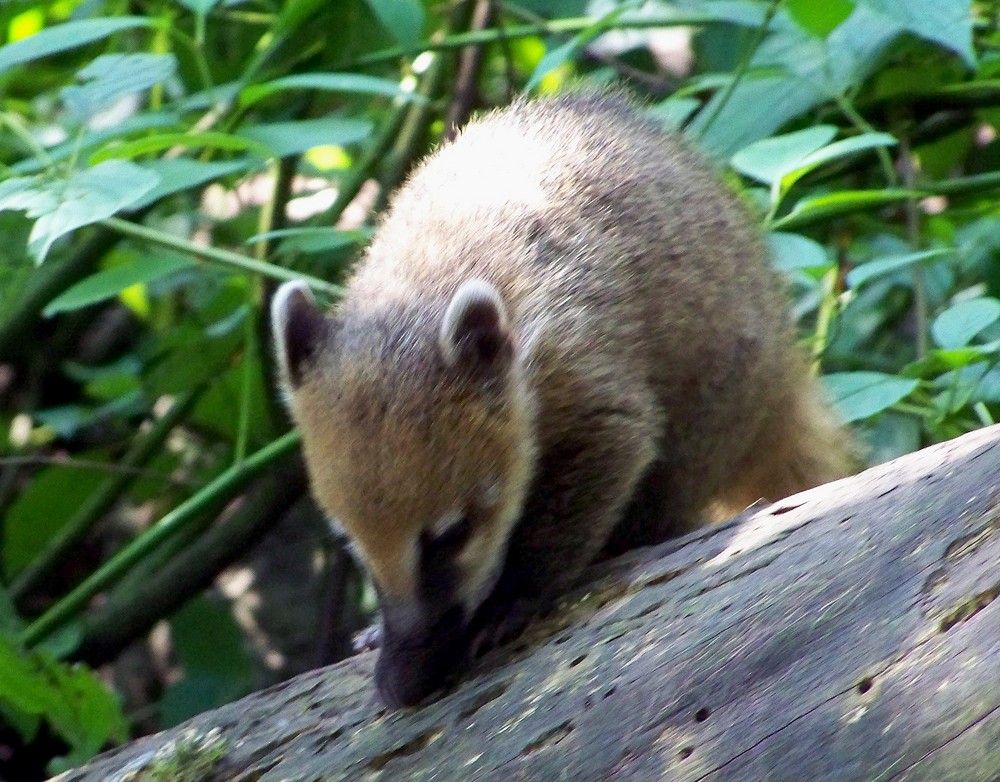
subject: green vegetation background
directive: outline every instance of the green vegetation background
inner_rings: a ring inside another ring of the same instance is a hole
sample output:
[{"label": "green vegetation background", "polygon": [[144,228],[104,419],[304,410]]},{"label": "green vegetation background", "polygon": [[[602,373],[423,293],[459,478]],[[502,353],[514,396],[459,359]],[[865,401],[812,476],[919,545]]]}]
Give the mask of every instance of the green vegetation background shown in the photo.
[{"label": "green vegetation background", "polygon": [[[365,246],[378,213],[411,164],[475,111],[576,84],[626,84],[656,120],[693,138],[757,207],[778,267],[787,278],[803,342],[840,413],[858,432],[876,462],[993,422],[1000,408],[1000,212],[997,207],[1000,50],[997,7],[973,0],[451,0],[228,0],[10,0],[0,5],[0,498],[0,774],[26,779],[79,762],[138,731],[169,724],[247,692],[254,683],[246,644],[226,604],[201,592],[282,517],[304,492],[296,439],[274,397],[265,305],[276,281],[303,276],[326,300],[336,299],[344,270]],[[333,598],[323,640],[329,656],[345,652],[365,610],[363,586],[335,541],[316,533]],[[117,655],[167,621],[171,669],[143,700],[111,689]]]}]

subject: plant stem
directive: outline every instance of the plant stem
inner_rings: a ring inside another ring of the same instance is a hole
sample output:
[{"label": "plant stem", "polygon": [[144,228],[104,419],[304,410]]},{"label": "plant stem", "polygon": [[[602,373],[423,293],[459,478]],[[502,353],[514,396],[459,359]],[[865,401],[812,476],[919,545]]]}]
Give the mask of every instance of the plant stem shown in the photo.
[{"label": "plant stem", "polygon": [[[435,41],[426,41],[376,51],[343,64],[341,69],[355,69],[393,61],[402,57],[412,56],[425,51],[440,51],[463,48],[467,46],[489,44],[504,39],[511,40],[521,38],[578,33],[592,26],[596,20],[593,16],[556,19],[542,23],[459,33],[445,36]],[[661,16],[638,19],[620,19],[609,25],[609,29],[640,29],[675,26],[698,26],[717,21],[716,17],[705,14],[676,12]]]},{"label": "plant stem", "polygon": [[93,597],[121,579],[128,571],[171,536],[208,512],[233,498],[249,481],[260,473],[269,465],[294,450],[300,442],[299,432],[292,430],[245,459],[240,464],[229,467],[204,488],[164,516],[158,523],[129,543],[110,560],[98,569],[25,629],[19,640],[25,647],[33,647],[63,625],[77,616]]},{"label": "plant stem", "polygon": [[245,272],[256,273],[279,280],[300,280],[305,282],[312,288],[335,297],[342,293],[342,288],[310,275],[303,274],[240,254],[218,248],[198,245],[188,240],[132,222],[114,217],[101,220],[101,224],[123,235],[165,247],[209,261]]},{"label": "plant stem", "polygon": [[698,136],[702,139],[718,117],[739,83],[748,71],[753,57],[766,36],[768,28],[783,0],[772,0],[768,7],[761,25],[757,29],[753,39],[741,58],[736,69],[724,88],[715,100],[711,111],[704,123],[699,123]]},{"label": "plant stem", "polygon": [[[928,308],[926,294],[926,285],[922,265],[918,263],[913,266],[913,281],[915,326],[916,332],[916,360],[923,360],[927,355],[929,340]],[[915,174],[915,165],[907,133],[899,133],[900,153],[899,166],[904,186],[914,192]],[[905,201],[905,210],[907,237],[912,249],[916,251],[920,246],[920,211],[916,197],[912,196]]]}]

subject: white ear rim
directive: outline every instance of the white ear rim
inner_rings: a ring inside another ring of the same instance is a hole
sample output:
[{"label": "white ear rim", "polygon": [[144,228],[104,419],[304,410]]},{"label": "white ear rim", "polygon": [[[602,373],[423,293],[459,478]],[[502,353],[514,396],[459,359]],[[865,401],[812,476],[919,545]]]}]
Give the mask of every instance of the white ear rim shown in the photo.
[{"label": "white ear rim", "polygon": [[312,307],[316,306],[315,298],[307,284],[299,280],[292,280],[282,284],[273,295],[270,307],[270,315],[273,340],[282,375],[287,380],[290,376],[287,342],[287,330],[290,308],[290,302],[293,296],[302,295]]},{"label": "white ear rim", "polygon": [[454,364],[458,357],[455,336],[456,331],[470,310],[480,305],[487,305],[498,314],[497,330],[503,333],[509,332],[510,326],[506,306],[498,290],[488,281],[481,279],[470,279],[461,284],[453,296],[448,306],[439,331],[439,344],[442,354],[449,365]]}]

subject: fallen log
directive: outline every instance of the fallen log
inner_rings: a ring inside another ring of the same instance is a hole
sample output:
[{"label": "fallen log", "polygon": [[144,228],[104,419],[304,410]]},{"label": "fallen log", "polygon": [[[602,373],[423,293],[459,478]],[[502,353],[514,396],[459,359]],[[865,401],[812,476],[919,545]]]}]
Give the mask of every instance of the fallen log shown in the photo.
[{"label": "fallen log", "polygon": [[1000,425],[933,447],[743,515],[722,525],[604,564],[549,617],[538,621],[514,647],[495,652],[453,692],[425,708],[390,714],[377,703],[371,683],[372,653],[304,675],[113,751],[59,778],[63,782],[144,779],[153,766],[210,754],[205,780],[625,780],[960,780],[970,782],[1000,779],[1000,600]]}]

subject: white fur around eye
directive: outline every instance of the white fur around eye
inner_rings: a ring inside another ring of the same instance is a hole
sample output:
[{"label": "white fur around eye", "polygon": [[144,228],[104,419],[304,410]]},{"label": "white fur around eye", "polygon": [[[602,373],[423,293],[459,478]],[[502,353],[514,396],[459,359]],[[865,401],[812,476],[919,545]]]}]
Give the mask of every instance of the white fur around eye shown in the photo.
[{"label": "white fur around eye", "polygon": [[462,521],[465,515],[462,511],[454,509],[440,516],[433,524],[428,527],[427,532],[432,539],[440,538],[456,525]]},{"label": "white fur around eye", "polygon": [[485,508],[492,508],[500,502],[502,495],[502,484],[500,478],[495,478],[481,485],[480,494],[480,501]]}]

